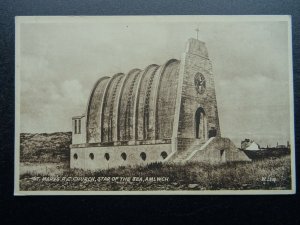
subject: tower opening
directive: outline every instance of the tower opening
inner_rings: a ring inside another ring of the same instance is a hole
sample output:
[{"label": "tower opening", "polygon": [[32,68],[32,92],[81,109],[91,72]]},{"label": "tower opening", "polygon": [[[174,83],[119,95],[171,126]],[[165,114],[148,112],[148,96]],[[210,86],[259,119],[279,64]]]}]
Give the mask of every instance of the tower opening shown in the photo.
[{"label": "tower opening", "polygon": [[207,127],[206,116],[204,111],[202,107],[200,107],[196,110],[195,117],[195,135],[197,139],[199,139],[206,140],[207,134]]}]

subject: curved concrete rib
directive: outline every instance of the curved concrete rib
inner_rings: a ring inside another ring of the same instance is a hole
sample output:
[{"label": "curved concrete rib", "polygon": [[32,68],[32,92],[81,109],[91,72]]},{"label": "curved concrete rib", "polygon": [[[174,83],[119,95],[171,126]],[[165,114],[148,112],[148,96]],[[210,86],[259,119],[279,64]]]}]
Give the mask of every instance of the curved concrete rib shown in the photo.
[{"label": "curved concrete rib", "polygon": [[156,123],[158,123],[158,119],[157,114],[158,116],[158,111],[159,91],[161,87],[161,81],[165,71],[167,67],[171,64],[175,62],[179,62],[179,60],[175,59],[170,59],[162,66],[156,83],[154,89],[155,87],[155,93],[156,95],[154,99],[155,99],[155,117],[154,115],[155,121],[155,138],[156,140],[159,139],[157,127]]},{"label": "curved concrete rib", "polygon": [[107,104],[106,99],[107,101],[107,94],[112,82],[115,78],[116,77],[120,74],[118,73],[116,74],[112,77],[111,77],[106,86],[104,90],[104,93],[101,106],[100,120],[101,126],[100,124],[101,134],[100,138],[102,144],[103,141],[103,124],[104,116],[103,118],[104,108],[107,106],[104,104]]},{"label": "curved concrete rib", "polygon": [[[122,140],[122,136],[121,138],[120,134],[123,134],[123,132],[126,132],[122,127],[120,124],[121,122],[121,118],[125,123],[128,118],[126,117],[127,115],[121,115],[121,109],[122,105],[125,105],[127,107],[128,98],[133,97],[131,96],[127,96],[129,97],[125,99],[124,96],[124,92],[128,90],[126,89],[125,91],[125,88],[129,85],[129,92],[132,84],[134,87],[135,79],[134,81],[135,77],[134,77],[132,82],[129,84],[128,81],[131,77],[133,74],[133,76],[138,76],[141,70],[139,69],[134,69],[130,71],[129,72],[126,76],[122,85],[118,101],[117,112],[118,116],[117,117],[117,140]],[[131,93],[127,93],[125,94],[129,94]],[[122,118],[120,117],[122,116]]]},{"label": "curved concrete rib", "polygon": [[150,69],[151,68],[155,68],[159,67],[159,66],[155,64],[150,64],[152,65],[147,66],[140,76],[139,81],[138,79],[137,89],[135,95],[134,108],[133,123],[133,127],[134,135],[133,133],[134,140],[138,140],[138,122],[139,122],[138,118],[139,112],[138,113],[139,107],[138,108],[139,104],[140,93],[141,85],[145,76]]},{"label": "curved concrete rib", "polygon": [[[103,81],[106,80],[110,79],[111,78],[106,76],[101,78],[94,84],[94,85],[90,93],[89,99],[88,102],[86,109],[86,139],[86,143],[89,143],[90,139],[89,129],[90,123],[90,116],[91,104],[95,97],[95,92],[96,90]],[[101,98],[98,110],[102,110],[100,108],[100,105],[102,105],[103,98]],[[99,122],[99,126],[101,123],[101,119]],[[99,128],[100,132],[98,133],[101,133],[101,128]]]}]

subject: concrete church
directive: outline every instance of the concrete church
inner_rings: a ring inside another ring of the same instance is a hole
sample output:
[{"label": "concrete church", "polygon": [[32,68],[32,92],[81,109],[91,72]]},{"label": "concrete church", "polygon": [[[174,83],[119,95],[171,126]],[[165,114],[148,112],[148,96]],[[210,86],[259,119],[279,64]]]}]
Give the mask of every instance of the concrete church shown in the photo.
[{"label": "concrete church", "polygon": [[172,162],[179,163],[189,161],[206,161],[212,163],[231,161],[249,161],[250,159],[227,138],[221,137],[212,67],[205,44],[198,40],[192,38],[188,40],[186,51],[182,55],[180,60],[171,59],[162,65],[151,64],[144,69],[133,69],[126,74],[118,73],[110,77],[102,77],[95,83],[89,98],[85,114],[72,118],[73,130],[70,160],[71,168],[78,168],[90,170],[103,169],[121,166],[147,164],[155,162]]}]

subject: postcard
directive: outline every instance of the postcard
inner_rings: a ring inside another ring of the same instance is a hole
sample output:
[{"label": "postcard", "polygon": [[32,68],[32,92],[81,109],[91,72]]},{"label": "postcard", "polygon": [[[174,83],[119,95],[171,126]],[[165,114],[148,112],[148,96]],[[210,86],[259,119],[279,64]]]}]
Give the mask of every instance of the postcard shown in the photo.
[{"label": "postcard", "polygon": [[291,20],[290,16],[30,16],[20,16],[15,19],[16,32],[15,47],[15,195],[208,195],[295,194],[295,162]]}]

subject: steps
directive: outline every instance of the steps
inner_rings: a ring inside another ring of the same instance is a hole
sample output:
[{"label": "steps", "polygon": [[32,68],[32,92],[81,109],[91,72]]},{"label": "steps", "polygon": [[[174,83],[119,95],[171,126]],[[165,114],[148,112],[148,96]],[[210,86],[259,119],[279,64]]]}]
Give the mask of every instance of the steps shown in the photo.
[{"label": "steps", "polygon": [[204,150],[214,138],[214,136],[207,141],[206,142],[202,140],[195,140],[195,141],[187,150],[180,152],[176,152],[176,154],[174,156],[173,162],[176,163],[184,163],[187,161],[188,161],[197,153],[198,157],[200,155],[204,155],[205,151]]},{"label": "steps", "polygon": [[206,162],[213,163],[222,163],[232,161],[251,161],[244,152],[238,150],[234,143],[228,138],[216,137],[212,137],[204,143],[197,140],[185,151],[178,151],[174,153],[171,160],[175,163],[184,163],[188,161]]},{"label": "steps", "polygon": [[196,148],[185,160],[185,161],[189,161],[197,152],[199,157],[199,154],[202,158],[204,154],[204,149],[213,141],[215,137],[211,137],[209,140],[200,146],[199,147],[201,148]]},{"label": "steps", "polygon": [[202,142],[198,140],[196,140],[191,147],[186,150],[181,152],[177,152],[175,156],[174,156],[175,158],[173,160],[174,163],[181,163],[185,162],[190,155],[194,152],[198,150],[200,150],[201,146],[202,146],[206,143],[202,141]]}]

